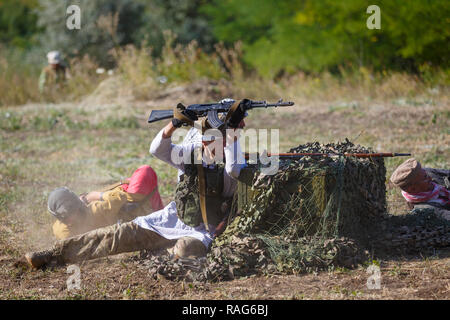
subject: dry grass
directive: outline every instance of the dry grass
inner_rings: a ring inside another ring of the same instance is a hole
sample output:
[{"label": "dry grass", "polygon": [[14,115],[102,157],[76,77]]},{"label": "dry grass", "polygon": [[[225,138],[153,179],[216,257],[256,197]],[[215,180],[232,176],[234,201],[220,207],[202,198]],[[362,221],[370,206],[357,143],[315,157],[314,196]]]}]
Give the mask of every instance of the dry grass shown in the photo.
[{"label": "dry grass", "polygon": [[152,47],[145,43],[139,48],[132,45],[121,47],[115,46],[108,54],[115,63],[114,77],[109,77],[106,72],[99,75],[96,71],[99,66],[87,56],[71,59],[69,63],[72,77],[62,90],[52,92],[48,95],[41,95],[38,90],[39,66],[26,64],[5,49],[0,56],[0,89],[3,93],[0,97],[0,106],[17,105],[32,102],[76,102],[89,97],[99,103],[106,103],[112,99],[116,100],[123,96],[142,101],[153,99],[161,90],[198,81],[227,81],[235,97],[263,97],[267,99],[275,99],[279,97],[295,98],[297,102],[353,100],[364,101],[398,99],[407,99],[421,95],[438,95],[447,90],[450,83],[450,71],[431,68],[428,64],[421,66],[419,75],[389,71],[375,72],[364,67],[349,70],[341,67],[338,75],[326,72],[319,74],[305,74],[301,72],[296,74],[275,79],[264,78],[242,65],[242,51],[240,42],[229,48],[221,44],[216,45],[213,53],[207,54],[200,49],[195,41],[185,46],[174,45],[174,36],[168,31],[165,35],[165,45],[160,58],[152,57]]}]

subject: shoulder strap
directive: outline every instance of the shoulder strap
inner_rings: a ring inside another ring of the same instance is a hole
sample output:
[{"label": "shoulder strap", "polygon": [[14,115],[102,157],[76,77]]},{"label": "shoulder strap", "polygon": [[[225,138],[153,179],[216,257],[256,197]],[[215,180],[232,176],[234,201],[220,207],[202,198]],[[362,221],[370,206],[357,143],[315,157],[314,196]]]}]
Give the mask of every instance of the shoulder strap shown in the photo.
[{"label": "shoulder strap", "polygon": [[99,190],[96,190],[100,192],[105,192],[113,189],[125,183],[125,182],[120,181],[118,182],[117,182],[113,184],[107,186]]},{"label": "shoulder strap", "polygon": [[153,211],[155,211],[155,207],[154,209],[153,206],[151,202],[151,199],[157,190],[158,188],[157,184],[152,191],[145,199],[150,202],[150,205]]},{"label": "shoulder strap", "polygon": [[[210,232],[207,218],[206,203],[206,188],[205,175],[203,166],[202,161],[202,152],[201,148],[198,149],[200,149],[197,155],[197,159],[199,163],[200,164],[196,164],[198,175],[199,198],[200,202],[200,207],[204,224],[207,231]],[[195,148],[194,151],[195,153]]]}]

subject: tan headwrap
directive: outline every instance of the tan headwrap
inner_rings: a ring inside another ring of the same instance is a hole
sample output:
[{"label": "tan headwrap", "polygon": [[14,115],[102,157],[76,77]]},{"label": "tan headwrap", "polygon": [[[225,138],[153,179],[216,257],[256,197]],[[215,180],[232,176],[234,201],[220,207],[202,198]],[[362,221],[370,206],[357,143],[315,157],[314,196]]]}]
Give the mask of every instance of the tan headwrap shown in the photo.
[{"label": "tan headwrap", "polygon": [[394,185],[399,187],[404,188],[414,183],[420,182],[419,173],[423,170],[420,164],[415,158],[410,158],[400,165],[392,174],[390,180]]}]

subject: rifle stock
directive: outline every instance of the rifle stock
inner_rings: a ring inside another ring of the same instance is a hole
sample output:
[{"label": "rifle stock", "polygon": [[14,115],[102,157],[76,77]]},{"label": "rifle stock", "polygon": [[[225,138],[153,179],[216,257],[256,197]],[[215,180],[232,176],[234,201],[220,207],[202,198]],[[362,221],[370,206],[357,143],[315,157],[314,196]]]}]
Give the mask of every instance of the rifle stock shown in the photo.
[{"label": "rifle stock", "polygon": [[173,118],[173,110],[152,110],[150,116],[148,120],[148,123],[150,123],[162,120],[167,119]]}]

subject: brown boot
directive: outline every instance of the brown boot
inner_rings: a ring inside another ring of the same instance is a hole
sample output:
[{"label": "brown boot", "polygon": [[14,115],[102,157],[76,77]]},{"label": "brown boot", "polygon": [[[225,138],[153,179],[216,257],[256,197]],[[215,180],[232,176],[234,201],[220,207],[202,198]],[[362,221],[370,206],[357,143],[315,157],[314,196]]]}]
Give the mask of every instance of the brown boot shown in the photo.
[{"label": "brown boot", "polygon": [[50,250],[46,250],[34,252],[30,252],[25,254],[25,257],[29,265],[34,268],[38,269],[53,262],[57,262],[57,258],[56,251],[55,249],[48,249]]}]

